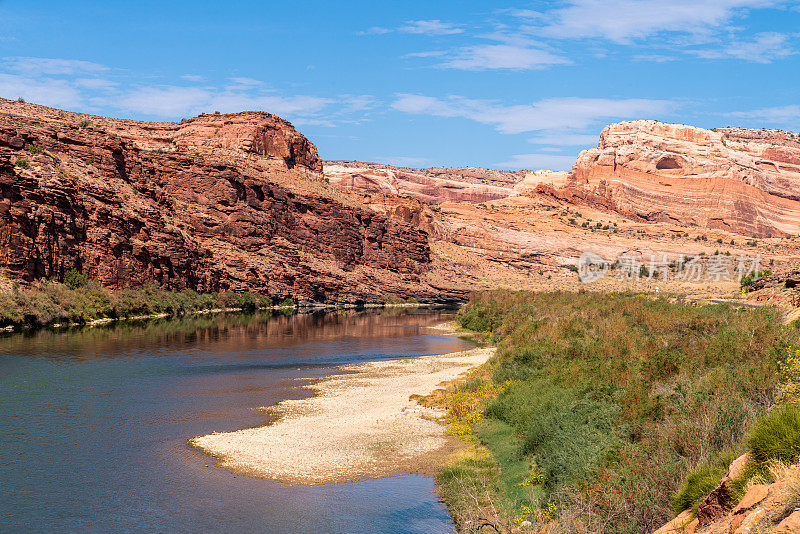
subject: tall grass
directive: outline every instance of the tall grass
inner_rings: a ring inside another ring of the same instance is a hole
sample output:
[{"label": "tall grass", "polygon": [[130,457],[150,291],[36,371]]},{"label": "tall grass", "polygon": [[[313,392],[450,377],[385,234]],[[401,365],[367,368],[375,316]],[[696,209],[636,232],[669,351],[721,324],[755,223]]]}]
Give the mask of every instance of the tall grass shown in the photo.
[{"label": "tall grass", "polygon": [[510,425],[519,438],[520,454],[526,455],[544,476],[543,486],[529,497],[539,509],[556,502],[562,516],[579,507],[585,529],[611,532],[638,532],[655,529],[672,517],[672,497],[682,486],[685,476],[699,466],[715,464],[720,453],[739,447],[755,419],[775,402],[779,361],[800,336],[798,329],[784,326],[776,309],[740,309],[723,304],[702,306],[625,294],[576,293],[542,293],[497,291],[476,295],[459,314],[460,325],[483,333],[498,343],[498,359],[492,380],[509,385],[493,400],[487,401],[486,418]]}]

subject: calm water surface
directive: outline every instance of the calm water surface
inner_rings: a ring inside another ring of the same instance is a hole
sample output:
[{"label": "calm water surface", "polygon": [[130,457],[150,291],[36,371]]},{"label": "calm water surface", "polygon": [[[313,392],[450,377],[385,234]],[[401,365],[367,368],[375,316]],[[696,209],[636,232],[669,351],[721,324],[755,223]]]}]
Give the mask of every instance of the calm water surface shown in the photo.
[{"label": "calm water surface", "polygon": [[409,475],[355,483],[314,486],[285,486],[273,481],[253,479],[215,467],[209,457],[185,445],[192,436],[265,424],[267,416],[253,408],[308,395],[296,386],[334,371],[336,365],[369,360],[443,353],[468,347],[466,341],[432,334],[422,327],[450,319],[450,312],[397,310],[382,312],[344,312],[270,316],[265,314],[206,316],[58,332],[0,335],[0,532],[449,532],[453,526],[445,508],[437,501],[431,478]]}]

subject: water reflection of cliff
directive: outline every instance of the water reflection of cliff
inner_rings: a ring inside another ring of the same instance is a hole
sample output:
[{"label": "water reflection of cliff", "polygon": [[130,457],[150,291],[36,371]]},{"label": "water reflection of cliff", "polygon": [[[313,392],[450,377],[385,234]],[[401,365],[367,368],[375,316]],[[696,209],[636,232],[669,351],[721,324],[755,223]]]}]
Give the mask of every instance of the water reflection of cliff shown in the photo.
[{"label": "water reflection of cliff", "polygon": [[136,356],[138,348],[147,346],[151,356],[153,345],[168,347],[183,346],[225,352],[257,349],[266,345],[289,345],[315,340],[379,337],[402,337],[419,334],[423,328],[451,319],[453,310],[391,308],[382,310],[346,310],[331,312],[321,311],[291,314],[264,312],[249,314],[224,314],[196,315],[177,318],[119,322],[103,325],[53,330],[45,329],[0,335],[0,354],[8,353],[57,358],[62,357],[89,359],[123,352],[130,356]]}]

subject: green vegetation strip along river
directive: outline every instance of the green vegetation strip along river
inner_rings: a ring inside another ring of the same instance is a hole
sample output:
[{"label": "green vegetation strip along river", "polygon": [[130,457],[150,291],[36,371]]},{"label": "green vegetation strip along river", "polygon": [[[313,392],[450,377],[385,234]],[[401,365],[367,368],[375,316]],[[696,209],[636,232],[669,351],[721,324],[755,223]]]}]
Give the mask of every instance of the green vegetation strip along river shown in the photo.
[{"label": "green vegetation strip along river", "polygon": [[[654,530],[673,517],[676,506],[696,504],[697,495],[686,495],[686,476],[716,462],[729,451],[737,454],[745,450],[747,433],[779,401],[786,388],[778,373],[800,341],[798,324],[783,325],[781,311],[774,308],[736,308],[724,303],[700,306],[674,299],[603,293],[543,293],[497,291],[476,295],[459,313],[457,322],[498,345],[497,356],[466,381],[448,390],[450,432],[461,435],[471,448],[453,460],[438,477],[439,488],[461,529],[467,531],[489,522],[499,527],[512,527],[524,521],[568,531],[642,532]],[[800,433],[788,437],[790,449],[795,440],[800,454]]]}]

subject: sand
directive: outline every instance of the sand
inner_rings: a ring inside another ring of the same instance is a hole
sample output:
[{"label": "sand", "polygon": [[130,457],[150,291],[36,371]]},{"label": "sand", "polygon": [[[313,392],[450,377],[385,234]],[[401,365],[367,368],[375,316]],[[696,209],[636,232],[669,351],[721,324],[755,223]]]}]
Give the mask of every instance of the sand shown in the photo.
[{"label": "sand", "polygon": [[218,465],[252,476],[275,479],[287,484],[317,484],[375,478],[403,473],[432,473],[441,457],[456,446],[457,438],[444,436],[444,426],[436,421],[444,415],[442,411],[422,407],[408,397],[414,394],[427,396],[443,382],[452,380],[486,361],[494,352],[494,348],[477,348],[449,354],[355,364],[341,367],[343,373],[324,378],[309,386],[317,395],[301,400],[288,400],[264,409],[278,418],[268,426],[206,435],[190,440],[190,444],[218,458]]}]

